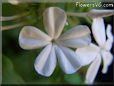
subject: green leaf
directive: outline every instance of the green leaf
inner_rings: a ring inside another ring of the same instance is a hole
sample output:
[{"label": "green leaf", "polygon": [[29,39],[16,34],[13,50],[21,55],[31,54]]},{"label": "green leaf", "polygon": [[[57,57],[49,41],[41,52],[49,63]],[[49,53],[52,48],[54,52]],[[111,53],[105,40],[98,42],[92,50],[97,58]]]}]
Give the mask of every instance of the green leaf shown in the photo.
[{"label": "green leaf", "polygon": [[2,82],[2,84],[24,84],[24,80],[18,75],[14,69],[13,65],[10,59],[4,56],[3,57],[3,62],[1,63],[3,63],[2,67],[3,67]]},{"label": "green leaf", "polygon": [[64,80],[70,84],[82,84],[82,80],[80,75],[78,74],[71,74],[67,75],[64,75]]}]

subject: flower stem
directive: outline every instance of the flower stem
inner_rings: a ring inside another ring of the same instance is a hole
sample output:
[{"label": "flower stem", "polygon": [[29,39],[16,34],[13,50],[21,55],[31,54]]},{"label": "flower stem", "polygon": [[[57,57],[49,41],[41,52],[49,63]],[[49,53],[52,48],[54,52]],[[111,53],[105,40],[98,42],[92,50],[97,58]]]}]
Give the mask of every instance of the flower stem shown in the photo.
[{"label": "flower stem", "polygon": [[77,13],[67,12],[67,15],[70,16],[74,16],[83,17],[87,16],[88,13],[87,12],[83,13]]},{"label": "flower stem", "polygon": [[0,30],[4,31],[2,30],[8,30],[16,28],[27,24],[24,22],[22,22],[17,24],[6,26],[0,26]]},{"label": "flower stem", "polygon": [[0,21],[8,21],[17,19],[25,16],[29,14],[29,12],[26,12],[21,14],[8,17],[4,17],[2,16],[0,17]]}]

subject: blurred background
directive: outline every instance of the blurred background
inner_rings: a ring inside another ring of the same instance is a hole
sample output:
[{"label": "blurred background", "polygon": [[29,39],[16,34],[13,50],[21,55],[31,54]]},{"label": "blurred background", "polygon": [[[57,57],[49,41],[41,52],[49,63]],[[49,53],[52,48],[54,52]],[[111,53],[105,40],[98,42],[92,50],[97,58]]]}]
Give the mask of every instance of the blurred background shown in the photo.
[{"label": "blurred background", "polygon": [[[2,24],[3,28],[8,29],[6,28],[10,28],[10,30],[6,30],[2,31],[2,75],[2,84],[84,84],[85,74],[87,69],[89,65],[82,68],[77,72],[73,74],[67,75],[63,73],[58,64],[57,64],[56,68],[54,72],[51,76],[47,78],[39,75],[37,74],[34,68],[34,63],[35,59],[39,54],[43,48],[32,50],[24,50],[20,48],[18,41],[20,31],[22,27],[26,25],[33,26],[34,26],[44,31],[43,18],[42,14],[46,8],[54,6],[54,7],[58,7],[66,11],[67,12],[86,12],[94,8],[92,7],[76,7],[76,5],[74,2],[70,3],[16,3],[18,4],[13,3],[9,2],[11,3],[2,3],[2,16],[13,16],[18,15],[22,17],[7,21],[3,21]],[[82,24],[83,25],[88,25],[91,29],[91,25],[92,21],[90,18],[86,17],[80,17],[72,16],[68,16],[67,22],[69,23],[64,27],[64,31],[65,31],[76,25]],[[113,69],[114,61],[109,68],[107,74],[102,74],[101,70],[102,68],[102,64],[99,70],[98,74],[95,80],[95,83],[99,84],[106,83],[112,83],[113,81]],[[113,27],[113,16],[109,17],[106,17],[105,20],[105,24],[111,24]],[[104,9],[104,8],[101,7],[96,7],[96,9]],[[105,8],[106,9],[114,9],[109,7],[107,8]],[[94,42],[94,39],[92,39],[92,42]],[[111,52],[114,54],[114,53],[112,50]]]}]

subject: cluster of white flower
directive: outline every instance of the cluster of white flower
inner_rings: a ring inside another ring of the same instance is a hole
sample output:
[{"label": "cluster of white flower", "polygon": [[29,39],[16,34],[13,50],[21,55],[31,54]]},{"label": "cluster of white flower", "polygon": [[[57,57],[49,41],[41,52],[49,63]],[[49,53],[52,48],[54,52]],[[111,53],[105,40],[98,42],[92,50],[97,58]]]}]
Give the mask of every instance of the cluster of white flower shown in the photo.
[{"label": "cluster of white flower", "polygon": [[[47,34],[36,28],[32,26],[25,26],[21,31],[19,37],[19,43],[22,49],[34,49],[38,48],[45,47],[42,51],[37,57],[34,64],[35,69],[37,72],[39,74],[47,77],[51,75],[53,72],[56,66],[57,60],[62,69],[66,74],[70,74],[75,72],[81,68],[81,67],[86,65],[91,64],[87,72],[86,77],[86,83],[91,83],[93,82],[98,71],[99,67],[101,63],[101,56],[104,62],[103,73],[106,73],[109,65],[110,65],[113,59],[113,57],[111,53],[110,52],[111,46],[112,48],[113,37],[111,31],[111,25],[108,25],[107,28],[107,37],[108,39],[106,41],[105,28],[104,22],[102,16],[94,15],[97,16],[97,17],[93,18],[92,31],[94,37],[99,46],[95,45],[96,44],[91,43],[91,34],[90,36],[91,31],[89,29],[86,25],[79,25],[70,29],[66,32],[62,34],[63,29],[66,22],[67,16],[65,12],[61,9],[56,7],[49,7],[44,11],[43,18],[45,29],[47,33]],[[76,49],[76,52],[71,49],[69,48],[73,48]]]}]

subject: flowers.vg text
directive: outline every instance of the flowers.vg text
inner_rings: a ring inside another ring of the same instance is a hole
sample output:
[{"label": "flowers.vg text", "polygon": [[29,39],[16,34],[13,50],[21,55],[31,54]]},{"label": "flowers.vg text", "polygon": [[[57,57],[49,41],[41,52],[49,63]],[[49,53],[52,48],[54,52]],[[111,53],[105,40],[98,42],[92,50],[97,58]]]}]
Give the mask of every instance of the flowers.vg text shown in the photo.
[{"label": "flowers.vg text", "polygon": [[114,7],[114,4],[110,3],[103,3],[101,2],[89,3],[77,2],[75,3],[76,7]]}]

